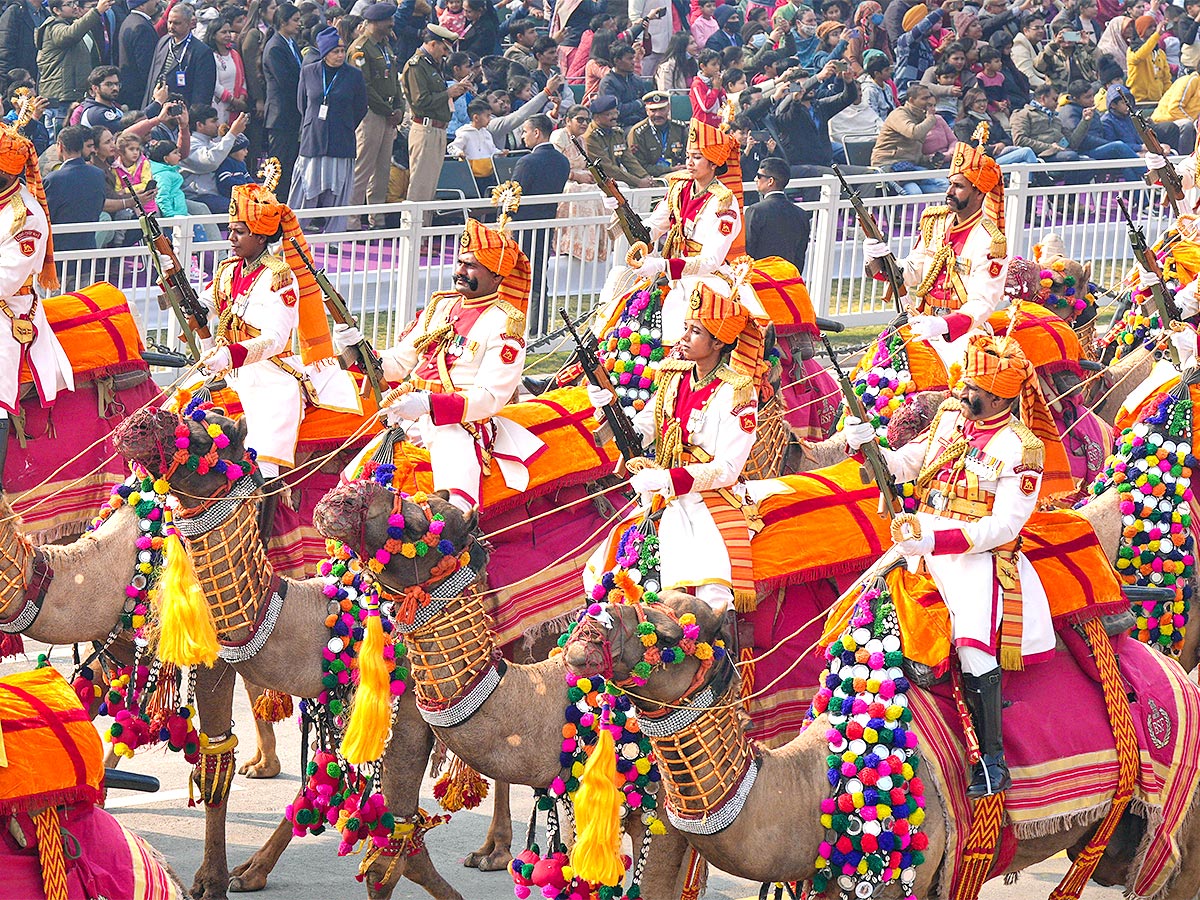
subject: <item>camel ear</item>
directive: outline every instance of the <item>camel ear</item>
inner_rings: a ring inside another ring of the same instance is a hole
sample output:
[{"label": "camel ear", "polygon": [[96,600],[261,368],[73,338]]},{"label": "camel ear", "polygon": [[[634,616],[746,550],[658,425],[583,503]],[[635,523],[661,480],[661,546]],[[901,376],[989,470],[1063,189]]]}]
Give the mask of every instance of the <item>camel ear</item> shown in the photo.
[{"label": "camel ear", "polygon": [[647,610],[647,619],[653,624],[658,635],[663,644],[671,646],[677,646],[683,638],[682,626],[675,620],[652,608]]},{"label": "camel ear", "polygon": [[248,424],[246,416],[243,415],[235,421],[235,434],[244,449],[248,432]]},{"label": "camel ear", "polygon": [[1084,282],[1090,282],[1092,273],[1092,263],[1090,260],[1083,264],[1083,278]]},{"label": "camel ear", "polygon": [[443,489],[434,492],[434,495],[439,497],[443,500],[449,502],[450,498],[450,494],[449,490]]}]

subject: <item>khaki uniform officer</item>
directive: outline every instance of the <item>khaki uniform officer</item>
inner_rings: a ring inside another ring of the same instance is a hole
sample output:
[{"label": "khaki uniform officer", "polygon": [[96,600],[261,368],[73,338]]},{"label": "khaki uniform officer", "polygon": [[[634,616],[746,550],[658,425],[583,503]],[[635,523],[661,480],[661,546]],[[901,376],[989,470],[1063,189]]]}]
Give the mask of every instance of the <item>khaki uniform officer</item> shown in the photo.
[{"label": "khaki uniform officer", "polygon": [[662,91],[652,91],[642,97],[647,117],[629,129],[625,162],[630,172],[643,177],[660,177],[670,172],[682,169],[685,161],[688,132],[688,124],[670,119],[670,95]]},{"label": "khaki uniform officer", "polygon": [[617,123],[617,100],[609,95],[599,95],[588,105],[594,119],[585,132],[583,142],[589,157],[598,159],[607,175],[632,187],[650,187],[654,182],[649,176],[635,174],[628,166],[630,156],[624,131]]},{"label": "khaki uniform officer", "polygon": [[[403,117],[403,101],[399,88],[399,72],[401,61],[397,59],[391,45],[393,18],[396,7],[389,3],[374,3],[363,12],[364,33],[351,44],[348,53],[349,62],[362,72],[367,89],[368,112],[356,130],[356,157],[352,205],[386,203],[391,164],[391,153],[396,130]],[[371,225],[378,224],[372,215]]]}]

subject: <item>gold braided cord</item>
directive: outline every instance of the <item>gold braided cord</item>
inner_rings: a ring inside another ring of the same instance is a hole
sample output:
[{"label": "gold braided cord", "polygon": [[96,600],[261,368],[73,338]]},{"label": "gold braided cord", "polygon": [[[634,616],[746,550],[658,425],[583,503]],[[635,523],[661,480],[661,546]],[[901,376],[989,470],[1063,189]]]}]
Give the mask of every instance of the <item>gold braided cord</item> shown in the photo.
[{"label": "gold braided cord", "polygon": [[256,510],[244,504],[224,523],[188,542],[188,548],[202,589],[213,613],[219,639],[227,644],[258,623],[258,611],[266,601],[274,573],[260,540]]},{"label": "gold braided cord", "polygon": [[488,625],[479,592],[469,588],[463,596],[449,600],[444,610],[423,627],[409,634],[406,641],[414,684],[421,704],[426,707],[444,709],[463,696],[492,659],[495,651],[494,637]]},{"label": "gold braided cord", "polygon": [[701,819],[722,805],[734,792],[752,760],[752,744],[744,737],[738,718],[741,697],[738,702],[708,710],[689,726],[667,737],[649,737],[661,770],[665,775],[666,802],[675,813],[684,818]]}]

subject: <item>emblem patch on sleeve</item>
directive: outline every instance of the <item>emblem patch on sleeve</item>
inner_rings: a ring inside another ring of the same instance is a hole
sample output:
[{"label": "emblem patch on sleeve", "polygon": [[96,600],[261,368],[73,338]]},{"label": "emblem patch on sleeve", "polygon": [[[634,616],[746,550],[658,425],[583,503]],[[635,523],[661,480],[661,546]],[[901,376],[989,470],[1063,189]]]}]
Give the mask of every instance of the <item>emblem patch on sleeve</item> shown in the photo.
[{"label": "emblem patch on sleeve", "polygon": [[723,218],[719,223],[719,229],[722,235],[727,236],[731,234],[733,230],[733,222],[729,219]]},{"label": "emblem patch on sleeve", "polygon": [[37,245],[37,241],[41,239],[42,235],[39,231],[32,229],[26,229],[19,232],[15,235],[15,239],[18,243],[23,254],[28,257],[33,255],[36,251]]},{"label": "emblem patch on sleeve", "polygon": [[289,287],[281,293],[281,298],[284,304],[289,307],[294,307],[298,301],[298,296],[293,288]]},{"label": "emblem patch on sleeve", "polygon": [[1037,489],[1038,481],[1036,474],[1028,472],[1021,475],[1019,485],[1021,492],[1027,496],[1034,494]]},{"label": "emblem patch on sleeve", "polygon": [[739,419],[739,423],[742,430],[747,433],[754,433],[756,426],[756,412],[752,411],[748,411],[740,414]]},{"label": "emblem patch on sleeve", "polygon": [[990,277],[997,277],[1000,275],[1002,268],[1002,263],[998,260],[994,260],[990,263],[989,270]]},{"label": "emblem patch on sleeve", "polygon": [[500,356],[502,362],[506,364],[511,364],[515,362],[518,355],[518,351],[516,347],[507,343],[502,348]]}]

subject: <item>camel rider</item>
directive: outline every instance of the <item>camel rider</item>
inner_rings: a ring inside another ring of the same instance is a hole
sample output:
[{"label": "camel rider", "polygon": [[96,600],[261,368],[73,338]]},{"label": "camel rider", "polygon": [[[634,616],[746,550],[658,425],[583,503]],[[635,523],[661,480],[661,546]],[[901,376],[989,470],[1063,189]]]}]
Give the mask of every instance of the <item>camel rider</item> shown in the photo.
[{"label": "camel rider", "polygon": [[0,123],[0,308],[7,322],[0,321],[0,352],[4,359],[0,381],[0,479],[8,444],[9,416],[19,412],[20,373],[23,364],[29,367],[42,405],[51,404],[59,390],[75,390],[71,363],[50,326],[43,307],[34,292],[34,279],[46,295],[56,294],[59,284],[53,260],[53,247],[47,204],[33,144],[10,125]]},{"label": "camel rider", "polygon": [[[1033,368],[1015,340],[976,334],[969,339],[958,402],[945,402],[925,435],[898,450],[882,450],[890,470],[899,481],[916,480],[920,537],[897,544],[913,567],[921,557],[950,612],[952,635],[962,670],[964,685],[983,756],[973,773],[968,796],[979,797],[1005,790],[1011,782],[1004,758],[1001,727],[1001,669],[1018,669],[1054,652],[1055,638],[1045,591],[1029,560],[1020,552],[1019,532],[1038,505],[1047,442],[1058,438]],[[855,450],[874,438],[873,430],[856,419],[846,425],[848,445]],[[1013,402],[1019,398],[1020,420],[1013,415]]]},{"label": "camel rider", "polygon": [[[745,245],[742,239],[742,214],[739,198],[721,179],[731,171],[736,171],[740,182],[740,150],[736,138],[726,132],[695,119],[690,124],[684,171],[667,174],[667,195],[657,204],[646,223],[655,243],[664,238],[661,252],[646,256],[637,270],[639,276],[652,279],[665,273],[673,285],[663,304],[662,338],[665,345],[673,344],[681,335],[691,292],[699,278],[712,275],[722,268],[732,252]],[[619,296],[602,297],[600,311],[595,321],[596,331],[601,334],[615,322],[624,298]],[[614,210],[616,201],[606,197],[605,206]]]},{"label": "camel rider", "polygon": [[[986,152],[987,125],[981,125],[975,134],[978,146],[960,142],[954,148],[945,205],[928,207],[921,216],[918,239],[911,252],[901,263],[905,284],[916,302],[911,306],[909,323],[913,338],[930,342],[948,367],[961,361],[969,331],[979,330],[990,315],[1004,304],[1008,257],[1004,226],[1004,191],[1001,168]],[[882,279],[880,260],[892,252],[885,242],[865,239],[866,274]]]},{"label": "camel rider", "polygon": [[[528,484],[527,464],[546,446],[521,426],[495,415],[514,397],[525,361],[524,330],[531,288],[531,264],[514,239],[500,227],[492,229],[470,218],[461,239],[452,290],[435,292],[421,315],[410,325],[396,346],[381,353],[385,378],[394,383],[407,380],[413,390],[384,398],[383,411],[390,425],[406,420],[418,422],[420,438],[430,453],[434,489],[448,491],[451,502],[466,512],[480,503],[482,476],[496,461],[509,487],[522,491]],[[338,326],[334,337],[339,346],[352,344],[361,338],[357,329]]]},{"label": "camel rider", "polygon": [[[307,405],[361,415],[362,409],[354,378],[337,366],[320,289],[288,239],[294,237],[308,254],[307,243],[292,209],[277,200],[269,187],[253,183],[234,187],[229,214],[229,238],[232,254],[218,265],[212,281],[202,292],[201,301],[216,318],[213,340],[201,356],[201,365],[212,375],[228,374],[228,384],[237,392],[247,424],[247,445],[256,451],[258,465],[265,478],[276,478],[282,469],[293,467],[299,427]],[[278,494],[268,492],[259,521],[264,540],[269,535]],[[299,335],[300,357],[292,354],[294,331]],[[270,251],[271,246],[282,241],[283,258]]]},{"label": "camel rider", "polygon": [[[757,512],[747,497],[742,473],[757,434],[757,384],[763,373],[763,330],[767,321],[755,318],[735,300],[723,296],[702,283],[692,293],[682,335],[674,348],[680,358],[665,359],[659,371],[661,382],[654,399],[632,421],[637,431],[654,442],[655,466],[630,464],[631,484],[648,507],[647,495],[659,494],[667,500],[658,529],[661,584],[665,589],[692,590],[717,612],[731,612],[734,601],[753,601],[755,588],[750,557],[750,522],[757,522]],[[613,400],[607,389],[588,386],[589,398],[598,409]],[[585,579],[597,573],[597,566],[590,564]]]}]

